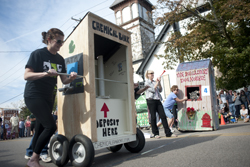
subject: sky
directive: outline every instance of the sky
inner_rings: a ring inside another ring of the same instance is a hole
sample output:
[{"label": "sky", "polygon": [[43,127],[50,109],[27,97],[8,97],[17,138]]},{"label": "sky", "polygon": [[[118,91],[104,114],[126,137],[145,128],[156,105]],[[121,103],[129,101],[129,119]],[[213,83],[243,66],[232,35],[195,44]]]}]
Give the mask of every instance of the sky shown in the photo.
[{"label": "sky", "polygon": [[[89,11],[115,24],[115,18],[113,10],[109,9],[109,6],[116,0],[95,0],[93,1],[87,0],[22,0],[0,0],[0,75],[0,108],[14,108],[21,105],[23,100],[23,94],[26,81],[23,78],[25,67],[31,52],[35,50],[47,46],[42,43],[42,32],[47,31],[51,28],[60,28],[64,33],[66,38],[73,30],[73,28],[79,23],[71,19],[72,18],[79,19],[85,16],[85,14]],[[149,0],[154,6],[157,2],[157,0]]]}]

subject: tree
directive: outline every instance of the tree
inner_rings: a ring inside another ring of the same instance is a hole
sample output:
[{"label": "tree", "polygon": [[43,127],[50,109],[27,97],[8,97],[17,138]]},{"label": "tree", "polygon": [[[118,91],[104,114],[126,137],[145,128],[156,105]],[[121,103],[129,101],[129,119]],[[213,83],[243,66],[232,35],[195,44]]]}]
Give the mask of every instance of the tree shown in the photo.
[{"label": "tree", "polygon": [[25,119],[27,118],[27,116],[31,115],[31,113],[25,104],[24,106],[20,108],[20,112],[19,117],[21,116],[22,117]]},{"label": "tree", "polygon": [[[167,69],[171,69],[178,63],[178,60],[183,61],[191,61],[203,59],[211,59],[214,66],[220,71],[221,75],[216,78],[216,82],[217,88],[236,89],[240,87],[247,86],[250,82],[250,60],[249,56],[250,50],[250,0],[201,0],[205,2],[202,6],[198,6],[198,0],[181,0],[177,1],[167,0],[158,0],[158,4],[155,9],[167,8],[169,12],[164,12],[164,14],[155,20],[156,25],[163,25],[167,22],[173,24],[184,19],[189,18],[189,21],[183,26],[187,33],[182,34],[178,31],[172,33],[167,41],[164,43],[166,47],[165,51],[165,55],[157,55],[158,58],[166,58],[163,64]],[[199,12],[202,10],[206,10],[210,11],[205,15]]]}]

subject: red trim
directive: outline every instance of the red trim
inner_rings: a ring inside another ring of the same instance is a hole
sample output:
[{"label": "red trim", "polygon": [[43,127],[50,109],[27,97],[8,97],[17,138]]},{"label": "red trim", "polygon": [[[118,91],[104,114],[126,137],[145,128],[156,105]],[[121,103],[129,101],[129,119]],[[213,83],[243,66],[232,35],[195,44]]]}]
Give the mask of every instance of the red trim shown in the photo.
[{"label": "red trim", "polygon": [[[187,93],[187,88],[194,87],[199,87],[200,95],[200,97],[196,100],[198,101],[202,101],[202,97],[201,99],[202,96],[201,85],[193,85],[187,86],[186,84],[185,89],[185,95],[188,96]],[[186,100],[189,101],[193,101],[190,99]]]}]

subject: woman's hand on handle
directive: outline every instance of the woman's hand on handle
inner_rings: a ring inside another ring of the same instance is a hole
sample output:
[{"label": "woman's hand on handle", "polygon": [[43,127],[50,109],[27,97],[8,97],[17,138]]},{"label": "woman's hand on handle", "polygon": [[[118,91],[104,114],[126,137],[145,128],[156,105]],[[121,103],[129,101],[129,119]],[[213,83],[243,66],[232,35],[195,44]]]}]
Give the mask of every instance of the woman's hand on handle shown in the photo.
[{"label": "woman's hand on handle", "polygon": [[47,76],[53,77],[54,76],[58,76],[57,71],[55,69],[51,69],[47,71],[48,76],[47,74]]},{"label": "woman's hand on handle", "polygon": [[77,73],[75,72],[71,72],[69,78],[71,79],[69,80],[73,80],[72,81],[76,79],[77,75]]}]

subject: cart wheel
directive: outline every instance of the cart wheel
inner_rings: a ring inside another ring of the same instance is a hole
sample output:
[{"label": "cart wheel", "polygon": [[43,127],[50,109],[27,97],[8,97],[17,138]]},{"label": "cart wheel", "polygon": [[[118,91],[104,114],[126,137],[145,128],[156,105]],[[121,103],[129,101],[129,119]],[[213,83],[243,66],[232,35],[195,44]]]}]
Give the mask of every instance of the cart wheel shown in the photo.
[{"label": "cart wheel", "polygon": [[63,166],[68,163],[69,159],[68,154],[69,142],[65,136],[61,135],[56,135],[51,139],[49,152],[53,163],[57,165],[58,166]]},{"label": "cart wheel", "polygon": [[69,146],[69,156],[73,166],[78,167],[84,167],[91,166],[94,159],[95,152],[94,149],[92,142],[88,137],[84,135],[78,134],[79,135],[75,135],[71,140]]},{"label": "cart wheel", "polygon": [[108,150],[114,153],[118,151],[122,148],[122,144],[118,145],[109,147],[107,147]]},{"label": "cart wheel", "polygon": [[144,148],[145,144],[145,138],[143,133],[137,128],[136,139],[137,140],[129,143],[125,143],[124,145],[127,150],[133,153],[137,153],[141,151]]}]

